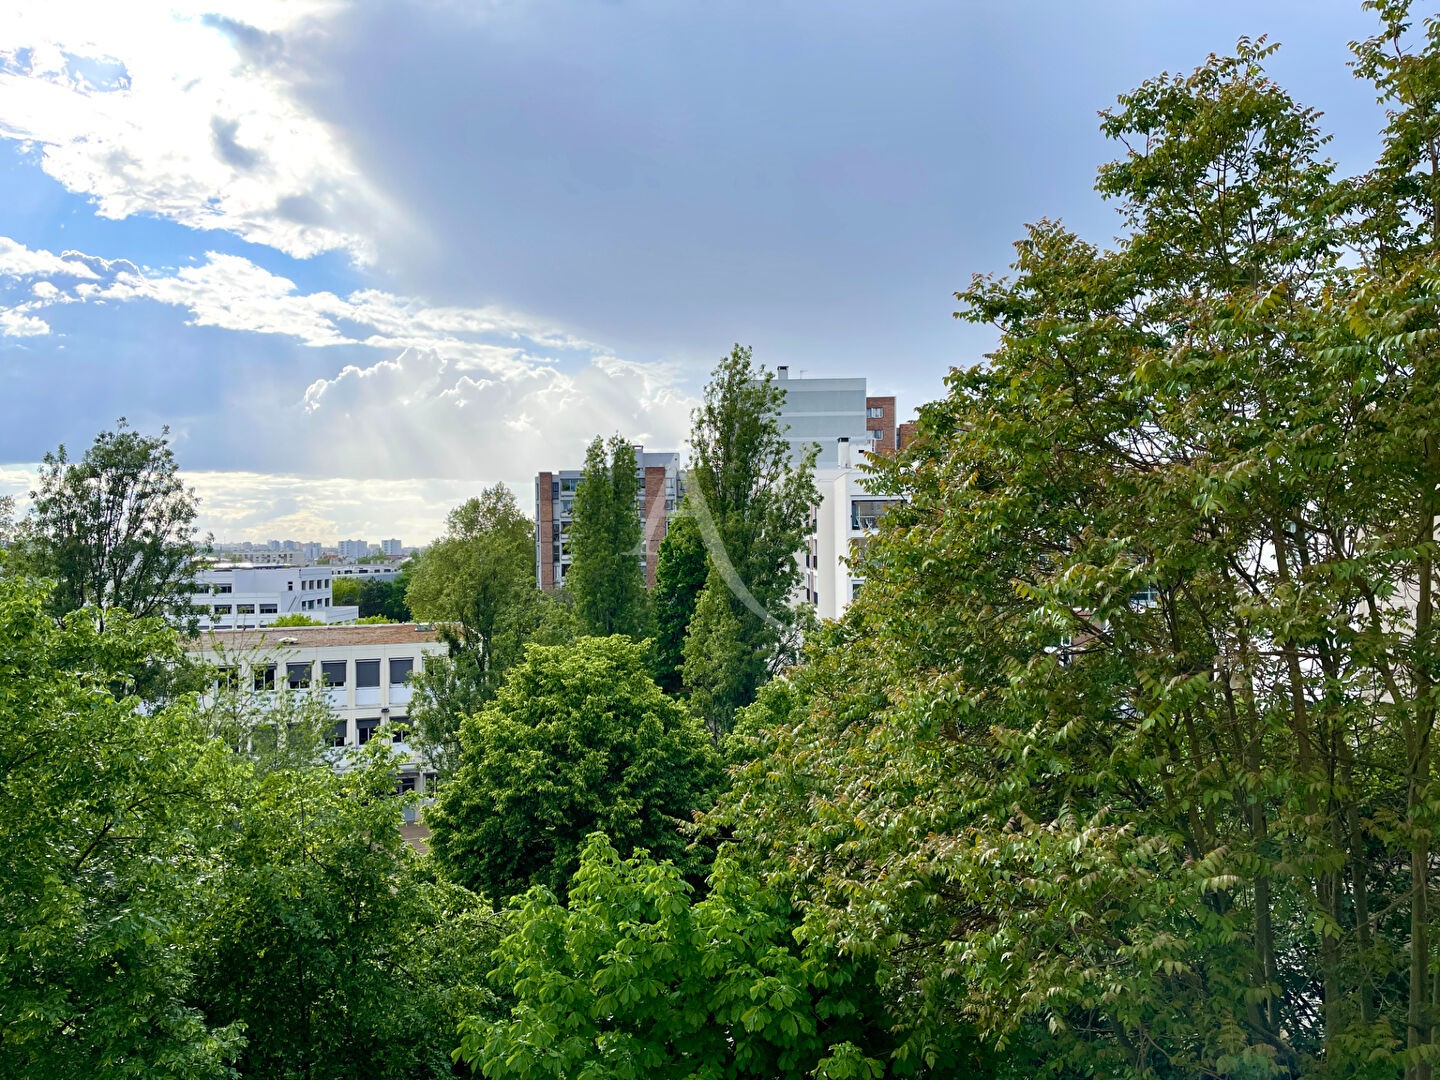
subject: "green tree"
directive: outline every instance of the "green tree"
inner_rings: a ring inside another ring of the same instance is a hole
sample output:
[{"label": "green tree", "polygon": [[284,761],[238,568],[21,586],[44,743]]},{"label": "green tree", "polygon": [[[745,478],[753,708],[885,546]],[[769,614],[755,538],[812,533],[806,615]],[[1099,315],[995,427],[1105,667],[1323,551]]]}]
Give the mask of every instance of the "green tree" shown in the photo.
[{"label": "green tree", "polygon": [[637,464],[633,446],[619,435],[610,438],[608,457],[605,443],[598,435],[588,448],[584,470],[576,491],[567,544],[572,560],[564,582],[585,632],[599,637],[623,633],[637,640],[645,635],[648,624],[646,585],[639,561],[643,549],[643,533],[638,508],[639,496]]},{"label": "green tree", "polygon": [[669,530],[659,546],[655,585],[652,595],[654,626],[654,669],[657,682],[665,692],[674,696],[683,690],[684,641],[709,569],[703,537],[698,524],[684,503],[670,523]]},{"label": "green tree", "polygon": [[462,765],[426,813],[436,862],[448,876],[499,903],[539,883],[559,892],[576,868],[583,839],[594,830],[604,830],[623,851],[643,847],[692,870],[699,867],[679,827],[695,811],[707,808],[720,781],[719,757],[681,705],[664,695],[649,675],[645,646],[618,637],[581,639],[569,646],[531,646],[491,704],[462,722]]},{"label": "green tree", "polygon": [[318,626],[325,625],[320,621],[302,613],[294,612],[279,616],[268,625],[273,628]]},{"label": "green tree", "polygon": [[237,1064],[242,1075],[258,1077],[369,1078],[450,1076],[455,1027],[461,1016],[487,1007],[482,975],[495,934],[493,917],[465,890],[425,879],[399,832],[401,800],[393,797],[394,769],[387,749],[378,740],[351,769],[339,774],[324,762],[254,774],[242,769],[225,811],[232,825],[207,890],[206,918],[194,930],[203,945],[197,963],[196,992],[211,1019],[244,1026],[248,1041]]},{"label": "green tree", "polygon": [[446,534],[421,555],[407,586],[406,603],[417,619],[439,623],[449,646],[448,658],[428,661],[425,670],[415,676],[410,716],[415,741],[441,770],[458,759],[460,720],[493,697],[547,610],[535,578],[533,523],[523,515],[510,491],[499,483],[451,511]]},{"label": "green tree", "polygon": [[209,866],[196,839],[207,835],[225,767],[225,749],[204,739],[194,713],[184,704],[149,710],[124,693],[134,667],[152,657],[179,659],[174,633],[155,620],[135,620],[122,609],[111,609],[104,634],[86,614],[72,614],[57,624],[45,588],[12,574],[0,581],[0,839],[6,853],[0,868],[0,1076],[223,1077],[242,1040],[239,1028],[209,1019],[194,1003],[192,926],[200,905],[191,884],[205,877]]},{"label": "green tree", "polygon": [[331,593],[332,604],[336,606],[358,606],[363,590],[363,586],[357,577],[346,575],[332,578]]},{"label": "green tree", "polygon": [[48,600],[54,613],[63,614],[85,607],[92,608],[102,629],[114,608],[142,617],[157,615],[178,618],[188,615],[194,559],[201,546],[193,524],[198,510],[195,496],[180,479],[166,429],[158,437],[138,434],[121,417],[115,431],[100,433],[79,461],[71,461],[64,445],[45,456],[30,509],[20,528],[18,572],[56,582]]},{"label": "green tree", "polygon": [[408,583],[403,574],[392,581],[368,580],[363,583],[358,599],[359,617],[381,616],[393,622],[407,622],[411,620],[411,612],[405,600]]},{"label": "green tree", "polygon": [[998,327],[1001,343],[985,367],[951,373],[948,398],[922,410],[922,438],[878,472],[885,489],[905,496],[868,550],[865,593],[784,690],[765,693],[743,726],[755,740],[722,815],[749,850],[767,855],[766,882],[796,889],[808,940],[892,944],[885,990],[912,1056],[944,1041],[958,1013],[985,1037],[1043,1047],[1044,1069],[1110,1076],[1430,1076],[1437,1049],[1429,838],[1439,809],[1429,745],[1435,723],[1433,602],[1440,384],[1435,317],[1440,262],[1406,233],[1424,223],[1412,199],[1431,167],[1438,43],[1433,22],[1391,100],[1394,139],[1377,173],[1336,184],[1312,113],[1264,76],[1268,48],[1243,41],[1236,56],[1144,84],[1103,119],[1127,152],[1101,170],[1099,190],[1120,204],[1128,234],[1105,251],[1048,222],[1027,231],[1010,279],[979,278],[960,296],[963,316]]},{"label": "green tree", "polygon": [[736,345],[717,367],[693,417],[688,499],[697,516],[710,555],[708,576],[684,645],[684,678],[697,711],[717,736],[728,730],[736,709],[750,703],[764,680],[793,658],[799,615],[791,600],[802,571],[796,558],[809,531],[810,509],[819,499],[813,482],[814,448],[798,463],[793,462],[778,416],[785,397],[771,373],[756,368],[749,349]]},{"label": "green tree", "polygon": [[506,1018],[477,1017],[464,1022],[460,1057],[495,1080],[514,1077],[717,1078],[869,1078],[883,1076],[885,1066],[865,1048],[886,1045],[886,1035],[867,1015],[871,1002],[867,964],[796,944],[793,914],[786,899],[766,890],[724,853],[714,867],[707,896],[696,903],[675,864],[651,860],[643,850],[626,861],[597,833],[586,841],[566,904],[541,887],[515,902],[511,932],[497,948],[493,984],[515,1002]]}]

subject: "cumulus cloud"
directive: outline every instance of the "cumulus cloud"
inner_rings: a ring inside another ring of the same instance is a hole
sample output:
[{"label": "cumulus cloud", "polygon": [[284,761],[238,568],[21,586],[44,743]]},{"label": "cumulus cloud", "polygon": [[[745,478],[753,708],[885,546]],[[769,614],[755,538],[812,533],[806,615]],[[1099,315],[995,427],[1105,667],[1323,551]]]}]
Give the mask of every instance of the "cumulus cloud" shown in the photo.
[{"label": "cumulus cloud", "polygon": [[364,261],[373,252],[365,223],[394,212],[356,169],[340,136],[295,99],[286,71],[287,48],[339,8],[330,0],[216,0],[198,14],[190,3],[118,4],[105,0],[57,0],[47,4],[5,5],[0,18],[0,134],[33,149],[45,171],[71,191],[91,197],[100,216],[115,218],[151,213],[196,229],[221,229],[301,258],[328,250],[343,250]]},{"label": "cumulus cloud", "polygon": [[58,255],[48,251],[30,249],[9,237],[0,237],[0,276],[15,277],[35,277],[64,276],[81,279],[98,279],[99,275],[77,253],[68,251]]},{"label": "cumulus cloud", "polygon": [[308,457],[319,471],[346,475],[369,468],[380,475],[491,477],[522,488],[539,470],[580,466],[586,445],[596,434],[620,433],[653,449],[678,450],[686,437],[692,401],[667,367],[594,357],[573,372],[547,366],[481,376],[435,350],[412,349],[368,367],[348,366],[333,378],[315,380],[304,393],[304,421],[297,426],[306,439]]},{"label": "cumulus cloud", "polygon": [[27,313],[32,305],[21,305],[13,308],[0,308],[0,336],[17,338],[41,336],[50,333],[51,328],[44,320]]}]

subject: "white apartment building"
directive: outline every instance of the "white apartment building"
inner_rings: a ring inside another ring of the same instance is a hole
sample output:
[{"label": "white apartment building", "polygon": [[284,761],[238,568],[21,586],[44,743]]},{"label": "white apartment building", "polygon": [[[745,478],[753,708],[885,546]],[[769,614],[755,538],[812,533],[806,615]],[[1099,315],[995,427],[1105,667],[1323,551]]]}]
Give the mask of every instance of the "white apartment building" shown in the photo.
[{"label": "white apartment building", "polygon": [[336,547],[341,558],[352,560],[366,557],[370,552],[370,546],[367,540],[341,540]]},{"label": "white apartment building", "polygon": [[388,557],[397,557],[403,554],[403,548],[401,540],[397,538],[385,539],[380,542],[381,553]]},{"label": "white apartment building", "polygon": [[402,790],[430,791],[435,780],[422,757],[408,745],[403,726],[408,720],[412,674],[423,669],[428,658],[446,651],[433,628],[413,624],[276,628],[272,630],[221,630],[204,633],[189,647],[217,668],[220,680],[262,694],[278,694],[322,688],[337,719],[330,736],[336,768],[346,768],[348,752],[378,737],[388,737],[403,758],[397,785]]},{"label": "white apartment building", "polygon": [[857,446],[844,437],[836,440],[833,465],[817,466],[815,479],[821,502],[812,509],[812,534],[801,557],[803,597],[822,619],[839,619],[863,586],[864,578],[854,571],[853,563],[876,530],[879,519],[890,506],[903,501],[895,497],[873,495],[865,486],[866,476],[860,471],[870,440],[866,437]]},{"label": "white apartment building", "polygon": [[211,565],[197,573],[191,605],[198,612],[201,629],[236,629],[265,627],[284,615],[298,614],[327,623],[347,622],[358,617],[358,606],[334,606],[331,591],[332,572],[330,567],[258,566],[248,562]]}]

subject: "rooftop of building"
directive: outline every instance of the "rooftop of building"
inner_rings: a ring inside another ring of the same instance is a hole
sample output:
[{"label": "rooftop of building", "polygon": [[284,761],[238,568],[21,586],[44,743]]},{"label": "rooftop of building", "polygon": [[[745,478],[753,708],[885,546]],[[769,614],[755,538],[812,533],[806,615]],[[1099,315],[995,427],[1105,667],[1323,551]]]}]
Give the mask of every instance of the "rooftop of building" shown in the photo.
[{"label": "rooftop of building", "polygon": [[285,642],[291,647],[310,648],[362,645],[410,644],[416,642],[436,642],[440,640],[439,631],[430,624],[403,623],[399,624],[338,625],[307,627],[273,626],[256,629],[204,631],[186,647],[191,651],[210,652],[218,647],[222,650],[239,650],[279,646],[282,638],[294,640]]}]

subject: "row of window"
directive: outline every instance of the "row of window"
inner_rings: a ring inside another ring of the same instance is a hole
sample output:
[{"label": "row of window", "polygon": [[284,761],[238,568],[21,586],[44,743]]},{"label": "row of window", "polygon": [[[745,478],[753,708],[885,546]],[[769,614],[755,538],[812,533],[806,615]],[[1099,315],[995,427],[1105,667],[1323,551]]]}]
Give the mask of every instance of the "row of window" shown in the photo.
[{"label": "row of window", "polygon": [[[311,687],[314,676],[314,661],[286,662],[284,675],[285,685],[290,689],[305,689]],[[349,660],[319,661],[321,687],[343,689],[347,684]],[[376,688],[380,687],[381,661],[376,659],[354,661],[356,688]],[[251,665],[252,689],[259,691],[273,691],[277,688],[278,663]],[[414,671],[415,660],[411,657],[393,657],[388,660],[388,683],[393,686],[407,685]],[[221,666],[217,671],[219,685],[223,687],[239,688],[241,673],[239,668]]]},{"label": "row of window", "polygon": [[[242,603],[233,605],[233,614],[242,615],[256,615],[258,605],[258,614],[278,614],[278,605],[274,603]],[[209,610],[211,618],[232,615],[232,604],[214,604]]]}]

